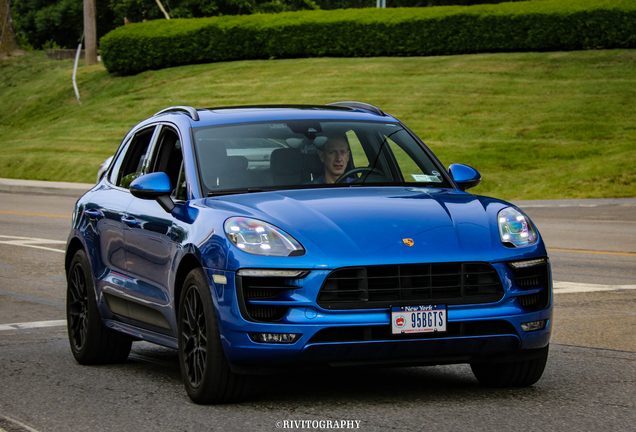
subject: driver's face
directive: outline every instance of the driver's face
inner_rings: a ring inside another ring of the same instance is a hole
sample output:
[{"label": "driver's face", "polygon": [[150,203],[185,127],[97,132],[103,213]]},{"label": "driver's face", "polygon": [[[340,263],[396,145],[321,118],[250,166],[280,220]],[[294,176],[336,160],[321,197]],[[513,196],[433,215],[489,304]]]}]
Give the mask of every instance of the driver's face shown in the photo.
[{"label": "driver's face", "polygon": [[325,149],[318,154],[325,167],[325,178],[328,183],[333,183],[344,173],[350,158],[350,152],[348,142],[343,138],[339,138],[334,140],[331,140],[325,144]]}]

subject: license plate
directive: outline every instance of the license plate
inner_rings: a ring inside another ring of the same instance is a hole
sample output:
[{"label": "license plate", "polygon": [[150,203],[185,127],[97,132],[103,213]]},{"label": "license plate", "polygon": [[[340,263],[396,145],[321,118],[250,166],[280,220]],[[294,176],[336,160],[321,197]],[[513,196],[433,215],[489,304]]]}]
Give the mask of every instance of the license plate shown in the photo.
[{"label": "license plate", "polygon": [[392,307],[391,320],[392,334],[406,334],[436,332],[445,332],[447,323],[446,305],[425,305],[423,306],[408,306]]}]

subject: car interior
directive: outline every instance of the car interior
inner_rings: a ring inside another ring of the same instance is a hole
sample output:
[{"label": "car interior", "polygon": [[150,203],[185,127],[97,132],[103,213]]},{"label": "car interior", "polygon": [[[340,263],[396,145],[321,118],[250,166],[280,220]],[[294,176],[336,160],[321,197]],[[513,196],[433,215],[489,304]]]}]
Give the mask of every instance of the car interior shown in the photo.
[{"label": "car interior", "polygon": [[[312,182],[324,174],[324,165],[319,156],[319,151],[331,136],[345,137],[350,147],[350,157],[345,170],[350,182],[382,184],[411,183],[415,182],[440,183],[445,181],[437,172],[435,165],[405,130],[396,125],[390,125],[365,123],[317,122],[300,124],[286,123],[263,123],[201,128],[195,131],[195,144],[201,179],[208,194],[231,189],[293,187],[312,187]],[[407,175],[402,174],[406,167]],[[348,173],[355,169],[356,173]]]}]

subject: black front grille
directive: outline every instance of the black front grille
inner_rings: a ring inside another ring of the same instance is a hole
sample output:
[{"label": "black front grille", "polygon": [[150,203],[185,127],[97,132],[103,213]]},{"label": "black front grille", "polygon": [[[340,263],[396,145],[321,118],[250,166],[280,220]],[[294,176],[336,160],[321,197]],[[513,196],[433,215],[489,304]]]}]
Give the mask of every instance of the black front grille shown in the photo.
[{"label": "black front grille", "polygon": [[461,322],[451,322],[447,323],[447,331],[404,335],[392,335],[390,325],[378,326],[360,326],[329,328],[318,331],[310,340],[308,343],[326,343],[349,342],[416,339],[430,339],[454,337],[486,336],[510,334],[517,334],[513,326],[509,322],[501,320],[489,320],[487,321]]},{"label": "black front grille", "polygon": [[485,263],[442,263],[440,264],[414,264],[358,267],[335,270],[328,276],[321,289],[317,303],[322,307],[330,309],[345,309],[370,308],[417,304],[421,302],[449,304],[466,304],[496,302],[503,297],[503,288],[498,275],[493,267]]}]

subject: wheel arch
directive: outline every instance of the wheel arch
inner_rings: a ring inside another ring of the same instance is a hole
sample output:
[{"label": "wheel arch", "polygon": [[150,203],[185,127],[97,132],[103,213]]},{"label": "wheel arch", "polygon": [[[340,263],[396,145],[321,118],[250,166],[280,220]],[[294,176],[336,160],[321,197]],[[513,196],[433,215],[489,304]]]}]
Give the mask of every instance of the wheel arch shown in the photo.
[{"label": "wheel arch", "polygon": [[68,275],[69,268],[75,254],[80,250],[84,249],[84,246],[79,238],[75,237],[69,241],[66,251],[65,260],[65,274]]},{"label": "wheel arch", "polygon": [[184,281],[189,273],[189,272],[196,268],[203,268],[202,264],[196,256],[192,253],[187,253],[181,260],[178,267],[175,278],[174,287],[174,309],[175,317],[178,313],[180,299]]}]

